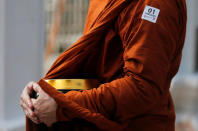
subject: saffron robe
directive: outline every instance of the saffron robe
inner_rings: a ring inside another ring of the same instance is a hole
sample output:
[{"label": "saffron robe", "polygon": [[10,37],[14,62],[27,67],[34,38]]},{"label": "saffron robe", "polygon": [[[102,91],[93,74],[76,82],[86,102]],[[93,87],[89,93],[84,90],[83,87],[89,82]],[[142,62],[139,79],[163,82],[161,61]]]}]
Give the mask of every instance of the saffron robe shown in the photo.
[{"label": "saffron robe", "polygon": [[[44,91],[54,98],[58,105],[57,114],[58,122],[51,127],[42,130],[61,130],[110,130],[115,131],[122,130],[145,131],[174,131],[175,114],[173,102],[169,90],[171,81],[177,72],[179,67],[180,63],[185,36],[186,26],[186,9],[185,0],[100,0],[91,0],[87,19],[83,36],[68,49],[61,54],[52,66],[46,76],[38,82]],[[46,79],[65,79],[67,78],[93,78],[98,79],[101,84],[98,88],[82,91],[71,91],[65,94],[59,92],[43,80]],[[160,12],[156,23],[151,22],[141,18],[146,5],[157,8]],[[33,131],[37,130],[37,125],[26,118],[26,131]]]}]

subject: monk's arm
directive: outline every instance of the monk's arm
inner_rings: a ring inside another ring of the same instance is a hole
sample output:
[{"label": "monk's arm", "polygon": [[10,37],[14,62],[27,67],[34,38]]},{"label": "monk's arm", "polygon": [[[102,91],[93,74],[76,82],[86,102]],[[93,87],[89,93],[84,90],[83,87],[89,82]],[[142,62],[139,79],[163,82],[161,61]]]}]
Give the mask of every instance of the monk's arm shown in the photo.
[{"label": "monk's arm", "polygon": [[[169,71],[171,63],[174,59],[175,53],[177,50],[178,45],[176,45],[178,40],[180,39],[178,34],[182,23],[179,22],[178,12],[169,12],[169,9],[156,4],[150,5],[160,9],[160,12],[156,23],[145,20],[141,18],[144,8],[146,4],[143,4],[136,8],[136,14],[134,14],[134,11],[126,10],[127,13],[121,15],[118,21],[119,31],[121,39],[123,42],[124,51],[123,55],[124,63],[124,71],[125,75],[123,78],[117,79],[111,82],[100,85],[97,89],[88,90],[80,92],[74,91],[65,94],[66,98],[70,99],[75,102],[82,107],[89,110],[91,113],[88,115],[96,115],[93,113],[99,113],[108,118],[108,119],[121,120],[127,119],[127,117],[133,117],[142,114],[154,106],[160,99],[169,89],[165,88],[168,80],[169,75],[173,75]],[[58,115],[59,120],[63,120],[70,112],[65,111],[63,108],[59,108]]]},{"label": "monk's arm", "polygon": [[[118,23],[118,31],[123,44],[124,77],[101,85],[96,89],[86,90],[81,92],[75,91],[70,91],[64,95],[48,84],[41,80],[38,83],[57,103],[59,107],[57,111],[57,115],[58,121],[69,121],[75,118],[81,118],[96,124],[99,128],[104,129],[115,129],[119,128],[119,124],[131,118],[144,114],[162,100],[163,96],[168,95],[169,85],[172,78],[178,69],[178,66],[180,59],[175,60],[176,56],[181,53],[181,50],[183,43],[181,39],[183,39],[182,32],[185,27],[185,19],[183,16],[184,12],[178,10],[176,5],[172,5],[176,1],[161,1],[154,0],[150,1],[141,1],[135,8],[130,8],[130,6],[121,13],[117,21]],[[156,23],[150,22],[154,19],[144,20],[141,18],[146,5],[158,8],[160,12]]]}]

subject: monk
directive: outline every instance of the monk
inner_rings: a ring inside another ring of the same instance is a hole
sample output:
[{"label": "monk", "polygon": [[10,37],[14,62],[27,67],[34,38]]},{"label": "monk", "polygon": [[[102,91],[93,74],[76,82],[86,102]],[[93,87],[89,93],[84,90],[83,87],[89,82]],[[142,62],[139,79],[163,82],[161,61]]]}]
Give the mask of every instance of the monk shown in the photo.
[{"label": "monk", "polygon": [[[21,96],[21,105],[26,115],[26,131],[36,131],[41,122],[47,127],[39,130],[46,131],[50,131],[81,130],[101,130],[118,131],[122,130],[139,131],[175,131],[175,114],[173,101],[169,90],[171,81],[178,71],[182,55],[182,49],[184,44],[186,28],[186,9],[185,0],[91,0],[83,36],[68,49],[61,54],[52,66],[44,78],[36,82],[31,82],[25,87]],[[96,88],[80,91],[70,91],[64,94],[58,91],[45,81],[47,79],[65,79],[67,78],[93,78],[98,80],[101,84]],[[37,99],[31,99],[30,94],[34,91],[40,94]]]}]

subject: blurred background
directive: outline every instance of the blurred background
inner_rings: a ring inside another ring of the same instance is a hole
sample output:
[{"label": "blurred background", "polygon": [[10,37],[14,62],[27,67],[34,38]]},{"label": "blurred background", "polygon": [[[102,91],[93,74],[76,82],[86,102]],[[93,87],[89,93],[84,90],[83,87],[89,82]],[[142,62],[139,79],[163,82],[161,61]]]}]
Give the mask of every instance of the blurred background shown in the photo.
[{"label": "blurred background", "polygon": [[[37,81],[43,76],[60,53],[66,49],[82,35],[89,4],[89,0],[14,0],[0,0],[0,131],[25,131],[25,117],[20,107],[19,101],[22,90],[29,81]],[[198,0],[186,0],[188,11],[188,16],[187,33],[181,66],[178,73],[174,79],[171,86],[171,92],[174,100],[176,113],[176,131],[198,131],[198,14],[197,16],[198,8]]]}]

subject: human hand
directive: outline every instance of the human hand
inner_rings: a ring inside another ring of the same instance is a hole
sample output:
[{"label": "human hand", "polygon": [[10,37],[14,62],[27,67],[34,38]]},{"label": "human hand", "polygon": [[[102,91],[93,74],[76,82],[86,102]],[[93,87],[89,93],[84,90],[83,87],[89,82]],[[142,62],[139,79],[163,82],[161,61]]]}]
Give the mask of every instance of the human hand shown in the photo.
[{"label": "human hand", "polygon": [[31,119],[34,123],[38,124],[40,123],[38,119],[38,118],[33,111],[34,107],[33,106],[32,100],[31,100],[30,96],[34,90],[33,88],[33,84],[36,82],[29,82],[23,90],[21,96],[20,100],[20,104],[26,116]]},{"label": "human hand", "polygon": [[41,123],[42,122],[44,123],[48,126],[50,126],[57,121],[56,119],[56,115],[57,105],[55,101],[55,100],[42,90],[42,88],[36,83],[34,83],[33,86],[34,91],[39,94],[38,98],[36,99],[31,99],[33,103],[34,108],[34,112],[39,119]]}]

